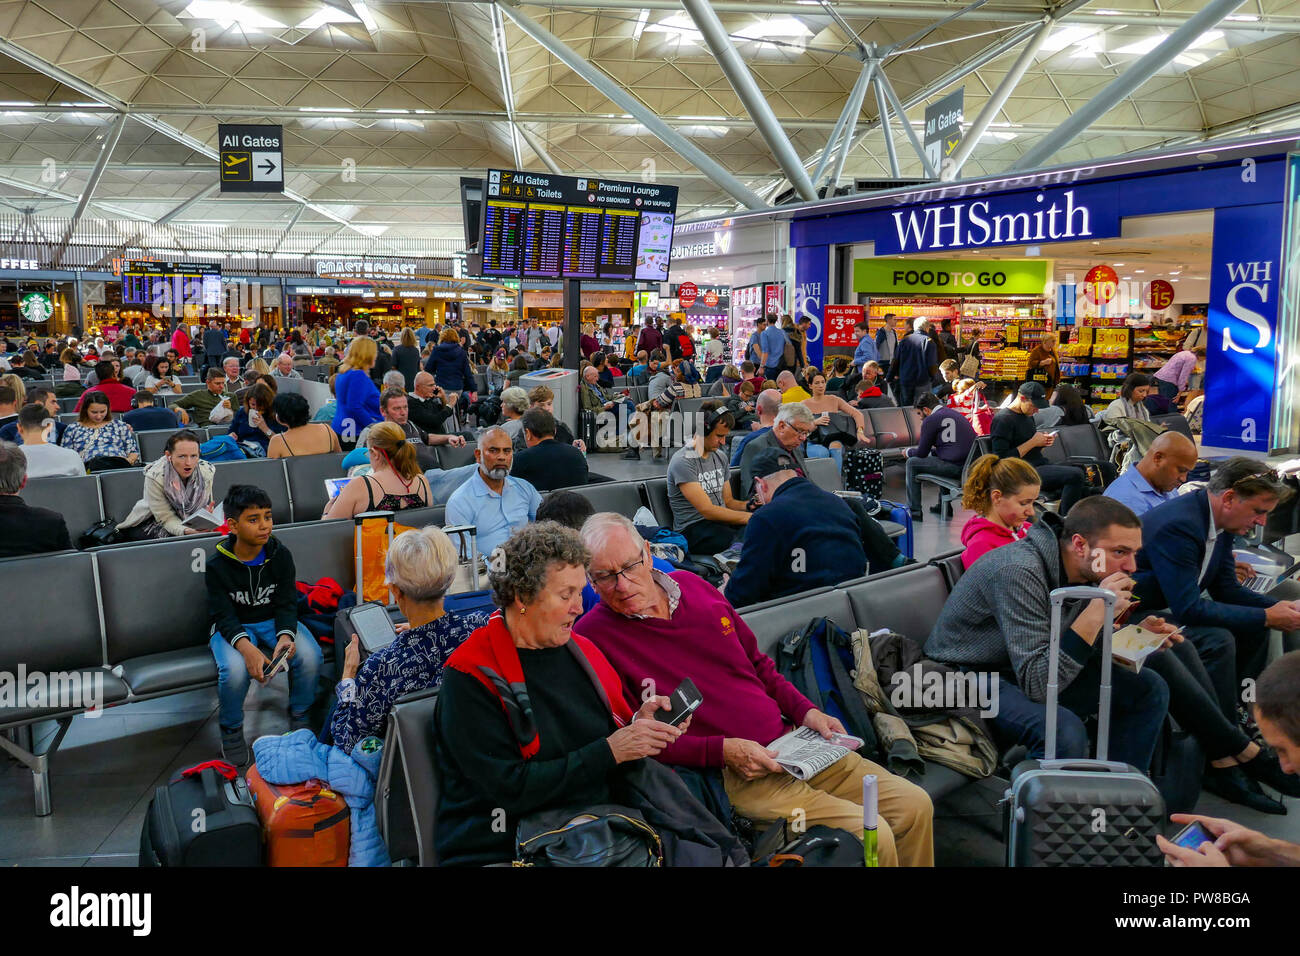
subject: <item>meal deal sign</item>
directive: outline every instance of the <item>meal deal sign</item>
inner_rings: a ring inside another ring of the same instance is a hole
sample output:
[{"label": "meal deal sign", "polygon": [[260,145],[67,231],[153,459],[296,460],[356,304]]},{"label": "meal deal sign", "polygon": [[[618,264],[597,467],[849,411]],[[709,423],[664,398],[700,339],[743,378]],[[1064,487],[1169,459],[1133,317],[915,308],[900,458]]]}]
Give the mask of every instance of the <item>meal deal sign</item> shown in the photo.
[{"label": "meal deal sign", "polygon": [[864,319],[865,306],[863,305],[827,305],[824,309],[823,321],[825,333],[824,347],[855,347],[857,343],[854,333],[855,326]]},{"label": "meal deal sign", "polygon": [[854,262],[854,288],[856,292],[885,295],[927,294],[954,295],[1043,295],[1050,272],[1050,261],[1039,259],[992,261],[878,259],[861,259]]}]

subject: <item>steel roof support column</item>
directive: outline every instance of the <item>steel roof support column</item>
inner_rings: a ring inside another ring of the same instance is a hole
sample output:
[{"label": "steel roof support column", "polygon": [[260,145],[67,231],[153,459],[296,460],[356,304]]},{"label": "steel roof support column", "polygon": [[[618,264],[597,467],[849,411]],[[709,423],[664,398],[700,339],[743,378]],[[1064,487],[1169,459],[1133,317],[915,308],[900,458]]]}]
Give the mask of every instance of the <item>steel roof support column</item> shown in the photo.
[{"label": "steel roof support column", "polygon": [[730,84],[739,97],[783,172],[803,199],[809,201],[817,198],[812,182],[784,130],[735,47],[717,15],[707,0],[682,0],[683,6],[696,24]]},{"label": "steel roof support column", "polygon": [[1202,35],[1243,4],[1245,0],[1210,0],[1203,9],[1195,14],[1157,46],[1130,66],[1084,106],[1069,117],[1053,132],[1044,137],[1010,167],[1011,171],[1038,168],[1108,111],[1132,94],[1156,73],[1175,59]]},{"label": "steel roof support column", "polygon": [[687,138],[666,124],[639,100],[562,41],[511,4],[499,3],[502,12],[522,30],[592,86],[643,125],[655,136],[694,165],[718,186],[749,209],[762,209],[765,204],[757,194]]}]

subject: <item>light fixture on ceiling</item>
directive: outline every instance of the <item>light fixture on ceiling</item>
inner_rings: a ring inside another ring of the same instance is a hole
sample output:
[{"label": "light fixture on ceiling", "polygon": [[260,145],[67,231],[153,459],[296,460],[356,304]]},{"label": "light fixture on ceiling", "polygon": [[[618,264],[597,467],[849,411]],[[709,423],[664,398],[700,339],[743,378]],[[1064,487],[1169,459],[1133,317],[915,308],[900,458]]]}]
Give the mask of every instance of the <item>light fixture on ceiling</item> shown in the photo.
[{"label": "light fixture on ceiling", "polygon": [[[1205,162],[1209,162],[1218,158],[1217,154],[1212,152],[1201,152],[1196,155],[1196,159]],[[1192,244],[1197,244],[1194,240]]]},{"label": "light fixture on ceiling", "polygon": [[1141,274],[1145,272],[1145,270],[1141,269],[1137,269],[1136,268],[1135,273]]},{"label": "light fixture on ceiling", "polygon": [[1127,263],[1121,262],[1116,262],[1112,264],[1117,268],[1123,266]]}]

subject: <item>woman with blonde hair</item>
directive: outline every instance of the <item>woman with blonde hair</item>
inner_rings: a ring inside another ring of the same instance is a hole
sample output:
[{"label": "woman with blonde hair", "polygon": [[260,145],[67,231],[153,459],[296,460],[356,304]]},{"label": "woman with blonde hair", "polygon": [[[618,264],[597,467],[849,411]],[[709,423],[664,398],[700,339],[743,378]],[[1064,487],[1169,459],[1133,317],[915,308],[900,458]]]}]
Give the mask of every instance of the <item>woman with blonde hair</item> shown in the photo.
[{"label": "woman with blonde hair", "polygon": [[969,470],[963,492],[962,505],[975,513],[962,528],[961,539],[965,549],[962,555],[963,566],[967,569],[984,553],[1023,538],[1031,526],[1035,503],[1041,487],[1041,478],[1033,466],[1019,458],[1000,459],[997,455],[989,454],[978,458]]},{"label": "woman with blonde hair", "polygon": [[24,381],[22,377],[12,373],[8,373],[0,377],[0,383],[13,388],[16,394],[16,398],[15,409],[21,409],[26,403],[26,390]]},{"label": "woman with blonde hair", "polygon": [[358,436],[365,428],[382,420],[379,404],[379,391],[369,374],[377,358],[377,347],[375,341],[367,336],[358,336],[350,344],[333,382],[337,406],[331,424],[345,449],[349,450],[354,447]]},{"label": "woman with blonde hair", "polygon": [[414,446],[408,441],[402,428],[394,423],[385,421],[371,427],[367,434],[366,444],[372,472],[354,478],[345,485],[341,493],[327,504],[322,515],[323,519],[349,518],[366,511],[398,511],[426,507],[431,504],[431,493],[428,481],[420,468]]},{"label": "woman with blonde hair", "polygon": [[245,372],[251,370],[256,372],[260,375],[271,375],[271,368],[265,360],[259,357],[256,357],[248,362],[245,368]]}]

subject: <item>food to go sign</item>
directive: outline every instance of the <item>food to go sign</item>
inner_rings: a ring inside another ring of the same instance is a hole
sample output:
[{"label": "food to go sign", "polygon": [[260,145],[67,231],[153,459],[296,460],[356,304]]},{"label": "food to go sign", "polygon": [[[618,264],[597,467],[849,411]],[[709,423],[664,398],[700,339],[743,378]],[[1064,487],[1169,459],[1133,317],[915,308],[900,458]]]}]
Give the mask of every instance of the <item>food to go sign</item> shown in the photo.
[{"label": "food to go sign", "polygon": [[1046,287],[1051,263],[1046,260],[967,261],[962,260],[859,259],[854,264],[854,292],[884,295],[929,294],[956,295],[1042,295]]}]

